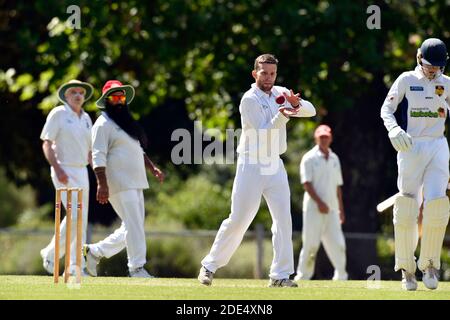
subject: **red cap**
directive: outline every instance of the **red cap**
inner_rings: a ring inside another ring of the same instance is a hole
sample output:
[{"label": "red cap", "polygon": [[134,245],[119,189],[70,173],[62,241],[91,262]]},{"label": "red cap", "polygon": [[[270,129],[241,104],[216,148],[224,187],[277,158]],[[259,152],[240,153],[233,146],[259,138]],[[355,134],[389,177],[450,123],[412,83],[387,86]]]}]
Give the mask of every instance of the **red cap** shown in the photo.
[{"label": "red cap", "polygon": [[102,95],[110,89],[116,87],[120,87],[124,85],[119,81],[117,80],[108,80],[103,87],[102,91]]},{"label": "red cap", "polygon": [[314,137],[317,138],[323,136],[333,137],[332,136],[332,131],[330,127],[328,125],[322,124],[317,127],[314,133]]}]

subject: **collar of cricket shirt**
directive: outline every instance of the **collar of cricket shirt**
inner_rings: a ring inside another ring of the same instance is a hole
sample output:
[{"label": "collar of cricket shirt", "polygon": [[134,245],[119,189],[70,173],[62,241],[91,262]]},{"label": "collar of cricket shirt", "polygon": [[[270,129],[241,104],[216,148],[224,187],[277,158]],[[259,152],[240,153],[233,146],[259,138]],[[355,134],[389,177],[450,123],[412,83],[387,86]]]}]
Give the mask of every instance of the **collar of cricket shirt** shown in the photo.
[{"label": "collar of cricket shirt", "polygon": [[275,94],[274,89],[275,91],[274,85],[271,90],[271,95],[270,95],[266,93],[262,90],[254,83],[250,86],[255,90],[255,92],[258,97],[259,98],[263,97],[267,99],[268,98],[273,98],[271,97],[276,95]]},{"label": "collar of cricket shirt", "polygon": [[[321,151],[318,145],[317,145],[313,148],[315,148],[316,155],[317,154],[321,157],[325,158],[325,154]],[[329,158],[334,157],[334,154],[331,148],[330,147],[328,148],[329,152]]]},{"label": "collar of cricket shirt", "polygon": [[71,107],[66,101],[64,104],[64,106],[65,110],[69,112],[72,117],[81,118],[83,117],[84,113],[85,112],[83,108],[81,108],[81,112],[79,117],[78,115]]},{"label": "collar of cricket shirt", "polygon": [[263,109],[269,110],[273,118],[273,116],[275,116],[271,107],[271,98],[276,96],[274,92],[274,87],[272,87],[270,96],[259,88],[259,86],[258,88],[254,82],[252,86],[261,106],[262,104]]},{"label": "collar of cricket shirt", "polygon": [[420,66],[419,65],[417,66],[416,67],[414,71],[419,80],[423,80],[421,79],[426,78],[423,72],[422,71]]},{"label": "collar of cricket shirt", "polygon": [[436,81],[442,76],[442,72],[441,71],[440,75],[431,80],[430,80],[427,78],[425,76],[423,72],[421,67],[419,65],[417,65],[414,71],[419,80],[425,79],[431,81]]}]

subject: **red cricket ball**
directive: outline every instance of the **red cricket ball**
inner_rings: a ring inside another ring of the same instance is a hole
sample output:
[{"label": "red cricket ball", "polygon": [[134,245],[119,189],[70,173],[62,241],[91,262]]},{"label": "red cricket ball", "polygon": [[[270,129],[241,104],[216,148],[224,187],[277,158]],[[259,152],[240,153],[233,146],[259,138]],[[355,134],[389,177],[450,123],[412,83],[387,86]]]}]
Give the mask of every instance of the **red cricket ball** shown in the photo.
[{"label": "red cricket ball", "polygon": [[276,103],[280,105],[284,104],[286,100],[284,96],[285,95],[281,95],[276,98]]}]

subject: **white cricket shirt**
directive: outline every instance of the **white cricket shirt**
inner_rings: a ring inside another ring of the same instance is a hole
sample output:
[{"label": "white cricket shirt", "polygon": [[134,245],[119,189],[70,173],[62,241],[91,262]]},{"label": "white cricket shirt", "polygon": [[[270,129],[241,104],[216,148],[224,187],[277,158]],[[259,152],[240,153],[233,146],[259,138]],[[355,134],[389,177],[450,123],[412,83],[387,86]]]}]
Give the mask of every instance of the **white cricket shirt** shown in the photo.
[{"label": "white cricket shirt", "polygon": [[91,149],[91,134],[92,122],[88,114],[82,110],[80,117],[73,111],[69,105],[66,104],[58,106],[51,110],[47,118],[39,139],[52,141],[52,148],[55,153],[57,161],[60,165],[76,167],[85,167],[88,163],[88,156]]},{"label": "white cricket shirt", "polygon": [[381,109],[381,116],[388,131],[398,125],[394,115],[399,106],[401,109],[401,119],[400,126],[409,134],[413,137],[439,137],[443,136],[446,117],[448,113],[448,103],[450,100],[450,78],[444,75],[442,75],[432,80],[427,79],[420,68],[416,67],[414,71],[404,72],[398,77],[392,86],[387,96]]},{"label": "white cricket shirt", "polygon": [[[237,150],[237,154],[259,159],[273,159],[277,158],[286,151],[287,147],[286,136],[286,123],[290,120],[278,111],[280,105],[276,103],[275,98],[285,92],[290,94],[287,88],[279,86],[273,86],[270,95],[258,88],[255,83],[251,87],[243,96],[239,108],[241,115],[242,132]],[[315,115],[316,111],[312,104],[305,100],[301,100],[301,105],[299,113],[299,117],[311,117]]]},{"label": "white cricket shirt", "polygon": [[[340,162],[338,157],[330,148],[329,153],[329,157],[327,161],[325,156],[316,145],[303,156],[300,165],[300,171],[301,183],[310,182],[317,194],[327,205],[331,211],[339,211],[339,205],[337,193],[337,187],[343,185],[342,175]],[[304,212],[312,210],[319,211],[317,203],[310,197],[309,192],[305,192],[303,200],[303,210]]]},{"label": "white cricket shirt", "polygon": [[145,168],[144,152],[139,142],[131,137],[123,130],[103,111],[94,124],[92,131],[92,153],[94,169],[98,167],[106,167],[106,174],[110,195],[123,191],[131,189],[145,189],[149,187]]}]

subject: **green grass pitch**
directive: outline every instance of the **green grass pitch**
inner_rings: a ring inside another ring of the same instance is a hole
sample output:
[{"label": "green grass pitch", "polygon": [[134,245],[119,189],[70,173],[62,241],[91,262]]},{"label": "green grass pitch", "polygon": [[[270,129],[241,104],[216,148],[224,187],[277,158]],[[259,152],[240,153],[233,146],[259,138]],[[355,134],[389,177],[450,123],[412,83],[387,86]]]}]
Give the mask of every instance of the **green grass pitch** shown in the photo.
[{"label": "green grass pitch", "polygon": [[147,279],[107,277],[89,278],[83,278],[81,286],[63,284],[62,276],[58,285],[53,284],[53,278],[49,276],[0,276],[0,299],[86,299],[90,300],[101,299],[139,299],[162,300],[284,300],[332,299],[336,300],[343,299],[347,300],[366,299],[394,300],[399,299],[405,300],[412,299],[450,299],[450,282],[441,282],[438,289],[433,291],[426,289],[420,281],[418,291],[412,292],[402,291],[399,281],[381,281],[378,289],[368,289],[366,281],[349,281],[345,282],[323,281],[299,281],[299,288],[267,288],[268,280],[228,279],[215,279],[211,288],[200,285],[196,279],[183,279],[165,278]]}]

